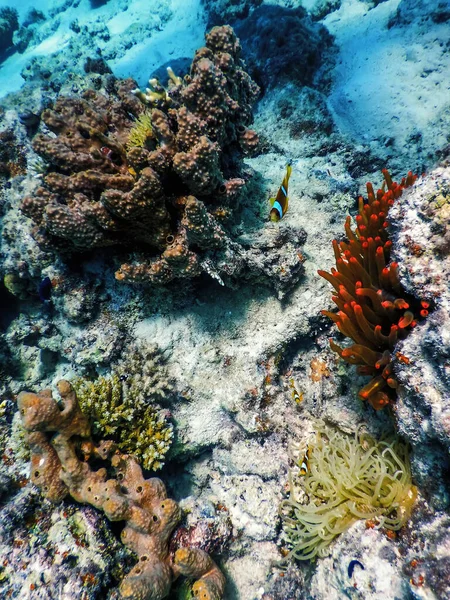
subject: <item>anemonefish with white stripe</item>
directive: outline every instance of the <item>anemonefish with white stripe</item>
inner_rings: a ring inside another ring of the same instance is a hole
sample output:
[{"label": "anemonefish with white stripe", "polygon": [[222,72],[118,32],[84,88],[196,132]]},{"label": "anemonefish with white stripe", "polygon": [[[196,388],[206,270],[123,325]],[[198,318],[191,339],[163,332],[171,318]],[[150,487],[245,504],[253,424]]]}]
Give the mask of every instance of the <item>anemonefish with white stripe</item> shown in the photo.
[{"label": "anemonefish with white stripe", "polygon": [[301,476],[305,476],[309,471],[309,462],[311,451],[309,447],[308,447],[305,453],[301,464],[299,473]]},{"label": "anemonefish with white stripe", "polygon": [[295,401],[299,405],[303,402],[304,396],[303,392],[300,392],[298,389],[294,379],[292,377],[289,381],[289,386],[291,389],[292,393],[292,397]]},{"label": "anemonefish with white stripe", "polygon": [[286,174],[275,198],[270,198],[270,203],[272,207],[270,214],[270,221],[277,222],[284,216],[288,209],[288,185],[290,176],[292,171],[292,167],[290,161],[286,167]]}]

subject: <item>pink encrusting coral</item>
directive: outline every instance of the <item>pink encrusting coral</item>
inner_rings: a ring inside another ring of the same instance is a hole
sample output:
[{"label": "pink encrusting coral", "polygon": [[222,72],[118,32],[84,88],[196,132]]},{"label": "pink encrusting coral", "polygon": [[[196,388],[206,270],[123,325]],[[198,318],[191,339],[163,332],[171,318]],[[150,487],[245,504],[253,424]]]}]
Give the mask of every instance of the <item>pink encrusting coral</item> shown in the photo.
[{"label": "pink encrusting coral", "polygon": [[418,301],[407,299],[400,283],[397,262],[389,262],[392,244],[388,234],[388,213],[395,200],[401,196],[404,189],[413,185],[417,178],[412,172],[398,184],[392,180],[387,170],[383,170],[384,181],[382,189],[375,192],[371,183],[367,184],[367,202],[360,197],[355,232],[351,227],[351,217],[347,217],[345,228],[347,242],[332,241],[337,266],[331,272],[319,271],[320,275],[332,284],[336,292],[332,298],[338,309],[337,313],[325,310],[321,312],[332,320],[343,335],[353,340],[354,344],[343,348],[330,339],[331,348],[348,363],[358,365],[358,373],[371,376],[371,381],[360,390],[359,395],[376,409],[380,409],[393,401],[398,384],[393,371],[394,360],[408,360],[394,350],[397,341],[404,338],[417,323],[418,317],[425,317],[428,313],[429,303],[421,301],[417,314],[412,304],[419,305]]},{"label": "pink encrusting coral", "polygon": [[80,96],[59,96],[53,108],[43,111],[42,118],[50,133],[37,134],[32,144],[35,150],[48,164],[40,187],[23,201],[22,209],[34,222],[34,235],[41,245],[66,253],[83,252],[100,247],[119,246],[136,251],[135,262],[123,264],[115,275],[120,281],[165,283],[176,277],[194,277],[203,271],[204,254],[206,250],[220,251],[231,246],[225,220],[236,210],[239,194],[245,182],[239,175],[243,154],[253,151],[258,146],[258,137],[248,126],[252,120],[252,107],[259,93],[258,87],[246,73],[240,55],[240,44],[230,26],[214,27],[206,37],[206,46],[197,51],[189,72],[183,79],[168,69],[169,81],[167,89],[155,80],[151,80],[152,89],[141,93],[133,80],[111,80],[103,93],[89,89]]},{"label": "pink encrusting coral", "polygon": [[[140,465],[133,456],[117,452],[115,444],[109,441],[93,442],[88,421],[79,406],[75,392],[69,382],[60,380],[57,387],[62,399],[62,409],[52,396],[51,389],[38,393],[22,392],[18,397],[18,407],[31,451],[31,479],[49,500],[57,502],[69,495],[78,502],[89,504],[102,511],[112,521],[125,521],[125,526],[121,533],[121,541],[138,556],[139,561],[121,582],[119,589],[121,599],[138,600],[161,600],[169,594],[173,582],[180,574],[194,581],[192,588],[194,595],[203,600],[221,600],[226,580],[220,570],[207,553],[200,548],[180,547],[173,552],[169,545],[173,532],[181,519],[181,511],[177,503],[168,497],[163,482],[157,478],[144,479]],[[109,469],[104,467],[94,470],[89,463],[90,459],[110,461],[114,476],[110,476]]]}]

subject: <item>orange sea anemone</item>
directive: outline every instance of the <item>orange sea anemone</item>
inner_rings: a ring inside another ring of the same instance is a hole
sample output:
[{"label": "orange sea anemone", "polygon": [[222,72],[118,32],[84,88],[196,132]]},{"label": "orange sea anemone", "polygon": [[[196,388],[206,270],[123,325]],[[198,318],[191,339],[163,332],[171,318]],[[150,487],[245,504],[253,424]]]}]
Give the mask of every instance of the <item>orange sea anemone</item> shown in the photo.
[{"label": "orange sea anemone", "polygon": [[[348,363],[358,365],[358,373],[371,376],[371,381],[360,390],[359,396],[370,403],[377,411],[393,401],[398,383],[393,372],[393,361],[397,358],[393,352],[397,339],[403,339],[417,323],[415,308],[419,303],[406,297],[399,280],[398,263],[389,261],[392,243],[388,235],[388,211],[404,189],[413,185],[418,177],[411,172],[398,184],[392,180],[388,171],[383,169],[384,182],[382,188],[375,193],[371,183],[367,184],[367,201],[360,197],[355,232],[351,227],[351,216],[347,217],[345,224],[346,242],[332,241],[337,266],[330,273],[320,270],[319,274],[332,284],[336,292],[332,298],[338,309],[337,313],[325,310],[321,313],[332,319],[342,334],[352,339],[355,343],[343,349],[330,339],[331,348]],[[422,318],[428,314],[429,304],[422,300],[418,312]]]}]

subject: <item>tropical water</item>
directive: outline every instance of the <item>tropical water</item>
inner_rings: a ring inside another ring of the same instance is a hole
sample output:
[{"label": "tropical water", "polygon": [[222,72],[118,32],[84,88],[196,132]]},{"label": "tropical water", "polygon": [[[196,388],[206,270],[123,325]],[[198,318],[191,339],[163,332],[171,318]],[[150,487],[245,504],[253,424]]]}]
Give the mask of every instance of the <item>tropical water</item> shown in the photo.
[{"label": "tropical water", "polygon": [[27,600],[182,600],[305,600],[450,598],[449,480],[450,418],[450,165],[450,3],[446,0],[59,0],[37,2],[0,2],[0,598]]}]

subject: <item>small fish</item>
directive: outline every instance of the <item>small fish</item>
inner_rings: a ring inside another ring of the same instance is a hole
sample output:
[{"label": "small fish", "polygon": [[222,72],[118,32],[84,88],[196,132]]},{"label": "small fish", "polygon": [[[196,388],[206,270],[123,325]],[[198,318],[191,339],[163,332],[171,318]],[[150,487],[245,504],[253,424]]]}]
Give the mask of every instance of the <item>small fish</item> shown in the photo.
[{"label": "small fish", "polygon": [[296,385],[295,381],[292,377],[289,381],[289,385],[292,391],[292,397],[297,404],[301,404],[304,400],[304,396],[303,392],[299,392]]},{"label": "small fish", "polygon": [[49,301],[51,297],[51,294],[52,284],[51,280],[47,275],[40,283],[38,288],[38,292],[40,300],[45,303]]},{"label": "small fish", "polygon": [[361,562],[355,559],[350,562],[348,568],[348,577],[351,578],[353,574],[354,568],[358,565],[363,570],[365,570],[365,568]]},{"label": "small fish", "polygon": [[111,161],[116,166],[120,167],[123,163],[122,159],[120,155],[117,151],[113,150],[107,146],[102,146],[100,149],[100,153],[107,159]]},{"label": "small fish", "polygon": [[286,174],[275,198],[270,198],[270,203],[272,207],[270,214],[270,221],[277,222],[284,216],[288,209],[288,185],[290,176],[292,171],[292,167],[290,161],[286,167]]},{"label": "small fish", "polygon": [[113,152],[110,148],[106,146],[102,146],[100,149],[101,154],[107,158],[111,160],[112,160]]},{"label": "small fish", "polygon": [[300,472],[298,473],[302,476],[304,476],[309,472],[309,468],[310,450],[309,445],[305,453],[300,467]]}]

